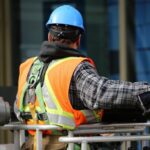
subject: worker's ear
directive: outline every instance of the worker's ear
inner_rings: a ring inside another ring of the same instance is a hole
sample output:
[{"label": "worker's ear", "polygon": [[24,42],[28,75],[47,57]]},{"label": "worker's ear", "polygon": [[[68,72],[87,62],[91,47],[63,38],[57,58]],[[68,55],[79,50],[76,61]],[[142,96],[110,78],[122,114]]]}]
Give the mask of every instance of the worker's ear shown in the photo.
[{"label": "worker's ear", "polygon": [[51,42],[52,41],[52,37],[49,31],[48,36],[48,41]]},{"label": "worker's ear", "polygon": [[80,34],[76,41],[76,44],[79,49],[80,46],[81,36]]}]

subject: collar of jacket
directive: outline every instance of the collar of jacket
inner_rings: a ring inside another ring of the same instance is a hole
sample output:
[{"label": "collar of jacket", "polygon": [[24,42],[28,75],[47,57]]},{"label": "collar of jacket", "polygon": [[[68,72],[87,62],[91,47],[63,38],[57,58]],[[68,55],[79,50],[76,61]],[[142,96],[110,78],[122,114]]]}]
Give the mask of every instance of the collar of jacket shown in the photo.
[{"label": "collar of jacket", "polygon": [[48,63],[54,59],[69,57],[73,56],[76,57],[85,57],[84,55],[79,52],[79,50],[74,49],[66,47],[67,46],[57,44],[55,43],[49,43],[48,41],[44,41],[42,44],[41,49],[39,56],[39,59],[45,63]]}]

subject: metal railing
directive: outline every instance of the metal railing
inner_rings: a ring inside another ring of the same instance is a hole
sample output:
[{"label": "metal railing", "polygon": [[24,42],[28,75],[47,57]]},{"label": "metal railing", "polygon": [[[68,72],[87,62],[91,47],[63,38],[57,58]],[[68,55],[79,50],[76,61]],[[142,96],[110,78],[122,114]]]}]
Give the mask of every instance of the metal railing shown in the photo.
[{"label": "metal railing", "polygon": [[[121,149],[125,149],[129,146],[131,141],[142,141],[142,146],[145,145],[143,141],[148,140],[150,140],[150,134],[146,133],[144,133],[145,129],[145,128],[150,127],[150,123],[148,122],[146,123],[136,123],[116,124],[95,124],[83,125],[79,126],[76,130],[70,131],[68,131],[68,136],[63,136],[59,138],[59,141],[62,142],[69,143],[68,146],[68,150],[73,150],[74,144],[75,143],[80,143],[81,145],[81,150],[86,150],[87,148],[87,143],[102,142],[122,142],[124,147],[124,148]],[[19,150],[22,144],[25,140],[25,130],[35,130],[36,132],[36,140],[37,138],[36,146],[37,150],[42,150],[42,131],[45,130],[62,130],[62,128],[57,126],[51,125],[26,125],[18,123],[11,123],[0,127],[0,130],[13,130],[14,138],[14,144],[15,150]],[[103,133],[107,133],[111,136],[107,136]],[[130,135],[133,134],[135,135]]]},{"label": "metal railing", "polygon": [[[84,125],[80,126],[80,127],[73,131],[69,131],[69,132],[68,136],[60,137],[59,140],[60,142],[64,142],[69,143],[69,150],[73,150],[74,144],[74,143],[78,143],[81,144],[81,150],[85,150],[87,149],[87,145],[88,143],[101,142],[101,143],[108,142],[121,142],[121,150],[127,150],[131,145],[131,141],[140,141],[140,147],[142,147],[147,146],[145,141],[150,140],[150,135],[144,132],[147,127],[150,127],[150,123],[148,122],[146,123],[134,123],[116,124],[104,124],[98,123],[100,124]],[[102,133],[108,133],[107,136],[104,134]],[[81,136],[75,136],[79,134]],[[88,135],[91,134],[91,136]]]},{"label": "metal railing", "polygon": [[20,150],[20,148],[25,141],[25,130],[35,130],[36,132],[35,137],[36,135],[36,149],[38,150],[42,150],[42,131],[45,130],[61,130],[63,129],[57,126],[51,125],[28,125],[17,123],[10,123],[12,124],[7,124],[3,126],[0,127],[0,130],[12,130],[14,135],[14,144],[15,150]]}]

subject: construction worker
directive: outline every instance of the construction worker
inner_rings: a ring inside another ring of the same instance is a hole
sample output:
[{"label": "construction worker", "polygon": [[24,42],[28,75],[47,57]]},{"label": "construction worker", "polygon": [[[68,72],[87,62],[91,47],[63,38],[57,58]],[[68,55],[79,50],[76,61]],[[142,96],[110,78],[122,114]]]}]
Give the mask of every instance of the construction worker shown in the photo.
[{"label": "construction worker", "polygon": [[[143,115],[149,113],[150,101],[150,86],[148,83],[138,82],[133,83],[125,81],[111,80],[98,74],[93,61],[89,58],[82,55],[79,50],[81,36],[85,31],[81,14],[73,7],[66,4],[55,9],[50,16],[46,24],[48,31],[48,41],[43,42],[39,55],[35,57],[27,59],[26,61],[21,64],[19,77],[17,98],[14,107],[17,118],[27,124],[50,124],[57,125],[67,130],[74,129],[81,124],[98,122],[103,121],[103,117],[105,116],[105,110],[117,109],[122,109],[126,108],[131,109],[138,108]],[[43,149],[50,150],[61,150],[66,149],[66,144],[58,142],[58,138],[63,133],[57,133],[48,130],[43,132]],[[22,149],[33,149],[34,145],[34,131],[29,131],[29,139],[23,144]]]}]

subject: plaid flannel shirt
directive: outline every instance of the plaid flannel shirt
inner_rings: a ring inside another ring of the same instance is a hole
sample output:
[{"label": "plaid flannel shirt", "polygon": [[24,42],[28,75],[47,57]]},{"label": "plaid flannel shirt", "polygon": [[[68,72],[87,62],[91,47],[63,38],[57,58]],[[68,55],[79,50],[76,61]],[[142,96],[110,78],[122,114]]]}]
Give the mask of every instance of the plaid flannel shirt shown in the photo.
[{"label": "plaid flannel shirt", "polygon": [[82,109],[87,108],[92,110],[93,109],[97,109],[101,108],[105,109],[116,108],[131,108],[138,107],[137,96],[142,93],[149,91],[150,91],[150,85],[146,82],[133,82],[135,83],[125,81],[113,80],[111,80],[105,77],[99,75],[96,70],[89,62],[85,61],[80,64],[77,67],[74,73],[71,81],[69,94],[71,103],[74,109]]}]

